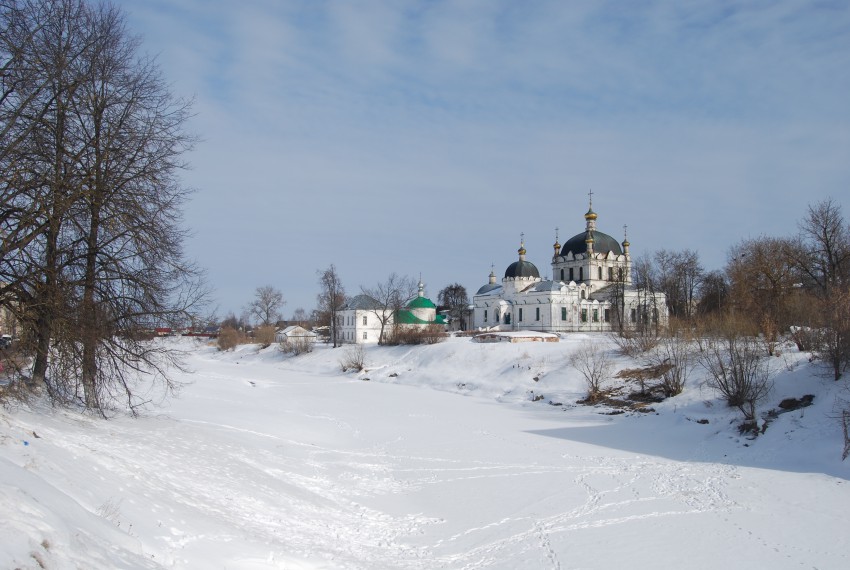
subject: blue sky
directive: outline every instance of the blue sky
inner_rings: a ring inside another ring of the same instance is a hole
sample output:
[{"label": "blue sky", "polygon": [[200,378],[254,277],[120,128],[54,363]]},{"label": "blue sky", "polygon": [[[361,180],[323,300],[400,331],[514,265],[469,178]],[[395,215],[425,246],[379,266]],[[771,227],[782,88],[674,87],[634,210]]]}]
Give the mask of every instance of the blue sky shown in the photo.
[{"label": "blue sky", "polygon": [[194,234],[186,249],[209,273],[220,316],[241,310],[258,286],[272,284],[288,299],[284,314],[315,306],[316,271],[334,263],[351,295],[394,272],[422,277],[432,299],[446,285],[459,281],[471,293],[486,282],[492,263],[499,277],[515,258],[522,231],[530,260],[547,276],[556,226],[562,242],[583,229],[588,190],[593,189],[599,229],[621,240],[625,223],[634,256],[664,248],[697,250],[706,269],[722,268],[729,248],[745,237],[792,235],[807,205],[831,196],[850,211],[850,3],[787,1],[463,1],[118,0],[133,32],[142,35],[144,51],[155,54],[174,94],[196,98],[190,129],[203,139],[190,155],[184,182],[197,190],[184,215]]}]

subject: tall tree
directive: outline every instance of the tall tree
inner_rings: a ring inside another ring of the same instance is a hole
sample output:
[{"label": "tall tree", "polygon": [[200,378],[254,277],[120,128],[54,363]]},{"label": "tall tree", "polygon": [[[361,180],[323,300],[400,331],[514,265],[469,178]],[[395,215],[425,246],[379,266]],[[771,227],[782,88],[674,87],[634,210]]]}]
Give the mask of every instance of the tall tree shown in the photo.
[{"label": "tall tree", "polygon": [[91,5],[83,0],[6,1],[0,7],[3,22],[15,26],[5,30],[0,48],[7,72],[3,79],[9,107],[24,107],[22,114],[3,113],[3,167],[0,189],[11,205],[2,211],[3,230],[16,238],[3,244],[0,278],[11,286],[34,353],[32,376],[58,398],[76,399],[80,393],[87,408],[100,408],[107,398],[123,397],[131,408],[139,402],[132,385],[145,373],[169,382],[165,369],[175,362],[175,352],[140,341],[136,332],[168,320],[187,319],[205,296],[201,273],[183,258],[181,206],[188,192],[177,180],[182,154],[191,148],[193,139],[183,131],[190,105],[171,96],[152,61],[137,56],[138,42],[127,33],[121,12],[108,4]]},{"label": "tall tree", "polygon": [[[72,226],[81,243],[79,261],[74,263],[82,351],[81,374],[89,407],[96,405],[95,393],[99,371],[98,353],[118,362],[125,360],[124,350],[117,350],[116,341],[119,331],[123,349],[127,347],[128,332],[141,325],[135,316],[141,314],[160,320],[175,320],[185,307],[168,305],[175,273],[193,273],[182,257],[181,246],[185,233],[180,226],[180,208],[187,192],[176,182],[173,171],[183,166],[180,157],[194,141],[181,130],[189,111],[187,103],[172,98],[151,61],[137,58],[138,42],[127,33],[122,14],[109,4],[92,7],[87,14],[94,38],[92,57],[86,62],[84,78],[71,108],[83,147],[76,165],[82,176],[81,199],[75,205]],[[130,352],[135,356],[146,348],[136,344]]]},{"label": "tall tree", "polygon": [[850,286],[850,227],[841,210],[840,205],[830,198],[808,208],[807,214],[799,224],[801,248],[789,249],[791,258],[803,277],[803,286],[815,299],[816,310],[808,312],[817,316],[813,324],[823,331],[816,351],[830,368],[831,374],[835,380],[840,379],[850,364]]},{"label": "tall tree", "polygon": [[729,292],[729,281],[725,272],[718,270],[707,272],[703,277],[696,311],[702,315],[719,314],[723,310],[726,305]]},{"label": "tall tree", "polygon": [[744,240],[730,250],[726,271],[731,283],[731,298],[734,304],[734,308],[747,317],[764,336],[767,343],[768,351],[771,355],[781,332],[793,323],[789,321],[789,305],[794,293],[795,271],[786,253],[795,247],[788,239],[763,236]]},{"label": "tall tree", "polygon": [[255,297],[249,304],[247,308],[249,314],[256,322],[262,326],[270,326],[275,324],[281,317],[280,311],[285,303],[282,292],[269,285],[256,288]]},{"label": "tall tree", "polygon": [[626,332],[627,315],[626,311],[625,296],[628,278],[625,272],[624,268],[619,268],[614,277],[614,281],[608,287],[610,301],[613,313],[612,318],[617,330],[617,334],[623,337]]},{"label": "tall tree", "polygon": [[654,260],[658,282],[658,286],[661,292],[665,293],[669,310],[672,316],[687,320],[692,319],[695,307],[696,293],[700,285],[704,271],[699,261],[698,254],[692,250],[672,251],[661,249],[654,254]]},{"label": "tall tree", "polygon": [[467,323],[465,321],[469,305],[469,297],[465,288],[460,283],[454,283],[447,286],[438,293],[438,303],[447,310],[453,322],[460,322],[460,330],[466,330]]},{"label": "tall tree", "polygon": [[806,279],[820,290],[820,294],[828,295],[831,288],[850,285],[850,229],[838,203],[830,198],[808,207],[807,216],[799,223],[800,239],[804,247],[789,250],[794,261]]},{"label": "tall tree", "polygon": [[79,197],[80,176],[74,166],[80,151],[77,126],[73,121],[72,104],[85,77],[85,63],[93,57],[93,33],[87,25],[87,7],[82,1],[55,0],[42,2],[7,2],[0,5],[2,20],[8,27],[3,31],[2,58],[4,62],[3,138],[3,231],[13,239],[4,241],[0,277],[15,294],[15,304],[24,320],[27,343],[34,349],[32,377],[36,384],[43,385],[47,375],[51,337],[65,306],[64,268],[71,255],[68,230],[71,207]]},{"label": "tall tree", "polygon": [[319,279],[320,291],[317,297],[318,307],[318,311],[321,319],[321,323],[329,327],[330,336],[335,349],[341,342],[339,335],[337,318],[339,312],[345,303],[346,298],[345,291],[340,278],[334,264],[330,264],[326,269],[317,271]]},{"label": "tall tree", "polygon": [[636,290],[636,306],[634,307],[636,320],[635,331],[642,335],[659,336],[661,324],[660,312],[666,308],[658,306],[658,292],[660,292],[658,271],[652,259],[647,254],[635,259],[633,266],[633,284]]}]

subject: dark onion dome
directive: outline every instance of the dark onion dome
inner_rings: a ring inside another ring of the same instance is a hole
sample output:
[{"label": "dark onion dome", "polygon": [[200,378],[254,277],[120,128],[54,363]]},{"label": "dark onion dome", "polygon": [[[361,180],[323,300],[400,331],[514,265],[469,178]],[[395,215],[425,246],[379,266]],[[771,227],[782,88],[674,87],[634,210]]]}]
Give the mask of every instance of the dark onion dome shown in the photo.
[{"label": "dark onion dome", "polygon": [[564,244],[560,256],[566,256],[569,252],[574,255],[585,254],[587,250],[587,244],[588,234],[592,232],[593,244],[593,249],[595,253],[601,253],[606,254],[610,251],[617,255],[622,255],[622,251],[621,246],[618,241],[609,235],[599,231],[588,232],[586,231],[572,237]]},{"label": "dark onion dome", "polygon": [[533,263],[523,260],[519,260],[509,265],[505,273],[505,278],[516,278],[520,277],[527,278],[540,278],[539,271]]},{"label": "dark onion dome", "polygon": [[481,295],[489,293],[497,289],[499,289],[503,286],[500,284],[493,283],[489,283],[484,285],[477,291],[476,295]]}]

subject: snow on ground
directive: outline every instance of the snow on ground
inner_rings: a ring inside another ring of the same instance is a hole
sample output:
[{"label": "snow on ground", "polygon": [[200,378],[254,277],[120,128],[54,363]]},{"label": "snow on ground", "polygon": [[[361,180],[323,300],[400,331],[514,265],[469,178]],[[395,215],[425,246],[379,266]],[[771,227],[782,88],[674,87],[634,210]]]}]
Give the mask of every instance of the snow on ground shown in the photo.
[{"label": "snow on ground", "polygon": [[[577,406],[584,384],[567,364],[568,354],[584,341],[608,342],[604,336],[575,334],[558,343],[480,344],[462,338],[426,347],[367,347],[365,373],[342,373],[339,363],[349,348],[324,348],[296,357],[250,345],[226,354],[186,339],[192,373],[184,374],[181,395],[138,419],[120,417],[106,421],[36,403],[0,413],[0,568],[140,568],[215,569],[350,568],[850,568],[846,520],[850,510],[849,465],[840,461],[841,432],[832,412],[844,384],[821,379],[805,356],[786,346],[784,356],[772,359],[777,385],[765,408],[774,407],[784,397],[816,394],[813,406],[779,415],[763,435],[751,441],[736,432],[737,415],[694,381],[684,394],[655,406],[656,413],[607,415],[607,409]],[[621,357],[618,367],[635,366]]]}]

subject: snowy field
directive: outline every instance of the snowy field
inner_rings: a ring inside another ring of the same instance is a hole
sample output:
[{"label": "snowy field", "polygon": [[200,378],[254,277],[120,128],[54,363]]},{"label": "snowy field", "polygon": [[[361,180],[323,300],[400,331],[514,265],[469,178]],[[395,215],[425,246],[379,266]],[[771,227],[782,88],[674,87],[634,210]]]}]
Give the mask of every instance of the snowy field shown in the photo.
[{"label": "snowy field", "polygon": [[[775,408],[782,398],[815,394],[814,406],[779,415],[755,441],[737,434],[738,415],[700,384],[699,368],[684,394],[654,406],[655,412],[608,415],[609,409],[576,406],[584,391],[582,379],[566,364],[569,353],[586,340],[608,343],[605,336],[571,335],[558,343],[478,344],[462,338],[427,347],[366,348],[367,373],[342,373],[339,364],[347,349],[318,348],[314,353],[290,358],[273,346],[261,351],[250,345],[225,354],[194,340],[182,339],[192,373],[181,374],[182,392],[138,419],[120,417],[105,421],[36,403],[0,411],[0,568],[174,568],[178,569],[429,568],[655,568],[850,569],[850,460],[841,463],[842,437],[834,412],[837,397],[846,395],[846,384],[820,378],[806,356],[789,347],[771,363],[777,385],[763,409]],[[619,357],[618,368],[637,366]]]}]

